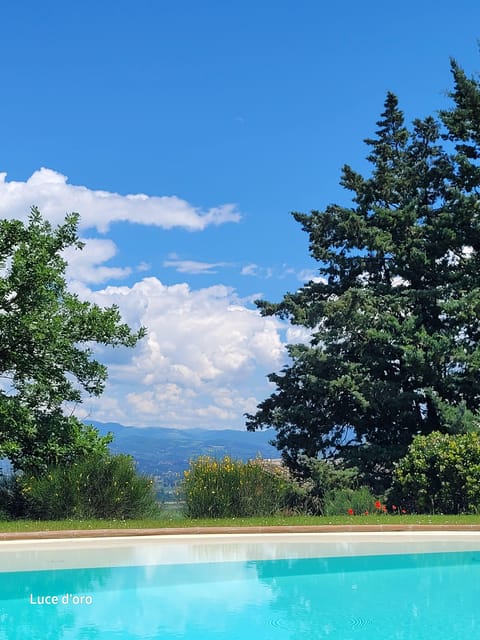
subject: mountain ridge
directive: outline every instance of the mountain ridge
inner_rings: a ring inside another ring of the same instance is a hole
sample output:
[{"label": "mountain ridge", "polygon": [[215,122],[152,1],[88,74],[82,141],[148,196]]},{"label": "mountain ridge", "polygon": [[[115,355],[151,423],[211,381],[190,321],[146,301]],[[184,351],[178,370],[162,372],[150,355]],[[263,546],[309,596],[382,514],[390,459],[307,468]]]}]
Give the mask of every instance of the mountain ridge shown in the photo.
[{"label": "mountain ridge", "polygon": [[280,458],[279,451],[268,442],[276,436],[273,429],[255,432],[229,429],[219,430],[212,430],[201,428],[178,429],[165,427],[132,427],[113,422],[88,421],[103,435],[113,433],[113,441],[109,446],[113,454],[122,453],[131,455],[135,459],[139,473],[163,477],[180,474],[188,468],[190,460],[202,455],[217,457],[229,456],[244,461],[255,457],[272,458]]}]

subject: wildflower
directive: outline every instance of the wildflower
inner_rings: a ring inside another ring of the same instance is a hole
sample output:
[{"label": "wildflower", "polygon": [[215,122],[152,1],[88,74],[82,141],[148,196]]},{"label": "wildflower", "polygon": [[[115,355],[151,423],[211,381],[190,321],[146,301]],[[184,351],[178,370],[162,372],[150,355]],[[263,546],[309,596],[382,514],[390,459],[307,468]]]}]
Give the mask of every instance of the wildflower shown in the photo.
[{"label": "wildflower", "polygon": [[354,515],[354,510],[351,508],[349,508],[347,512],[349,516],[350,515]]},{"label": "wildflower", "polygon": [[369,515],[369,511],[367,509],[364,513],[364,515]]},{"label": "wildflower", "polygon": [[397,509],[396,505],[392,505],[392,510],[394,511],[398,510]]},{"label": "wildflower", "polygon": [[381,509],[382,507],[382,505],[380,501],[378,499],[375,503],[375,506],[377,509]]}]

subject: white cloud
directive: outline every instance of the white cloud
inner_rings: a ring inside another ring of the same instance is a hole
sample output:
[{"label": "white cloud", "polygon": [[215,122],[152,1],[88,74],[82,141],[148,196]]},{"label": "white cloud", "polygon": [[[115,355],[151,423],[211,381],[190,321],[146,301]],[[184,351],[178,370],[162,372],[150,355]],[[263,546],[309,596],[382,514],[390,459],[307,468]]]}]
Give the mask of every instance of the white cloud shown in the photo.
[{"label": "white cloud", "polygon": [[228,266],[228,263],[220,262],[214,263],[210,263],[198,261],[173,259],[163,261],[163,267],[174,267],[178,273],[191,274],[213,274],[218,273],[218,267],[222,268]]},{"label": "white cloud", "polygon": [[316,282],[326,282],[326,279],[318,276],[318,271],[313,269],[301,269],[299,270],[284,264],[280,267],[267,267],[261,266],[255,263],[249,263],[242,268],[240,274],[246,276],[252,276],[265,279],[269,279],[275,276],[279,279],[284,279],[288,277],[293,276],[302,283],[306,283],[311,281]]},{"label": "white cloud", "polygon": [[72,247],[68,247],[63,254],[68,264],[67,269],[67,279],[72,280],[78,280],[84,283],[101,283],[113,279],[121,279],[131,274],[132,269],[128,267],[113,267],[103,266],[103,264],[115,256],[117,252],[117,248],[113,240],[89,238],[90,239],[83,239],[84,247],[81,251]]},{"label": "white cloud", "polygon": [[[394,287],[407,286],[411,285],[409,281],[397,275],[391,279],[391,285]],[[367,285],[372,277],[372,274],[366,271],[360,274],[357,278],[357,282],[362,285]]]},{"label": "white cloud", "polygon": [[286,340],[288,344],[310,344],[314,330],[302,326],[296,325],[292,325],[287,328],[286,333]]},{"label": "white cloud", "polygon": [[259,266],[258,265],[254,263],[250,263],[242,268],[241,273],[241,275],[251,276],[255,276],[257,275],[259,270]]},{"label": "white cloud", "polygon": [[327,282],[326,278],[319,276],[317,270],[309,269],[303,269],[296,273],[298,280],[303,283],[311,282],[320,283],[320,282],[325,283]]},{"label": "white cloud", "polygon": [[[82,251],[69,248],[65,251],[69,289],[84,299],[103,306],[118,305],[124,321],[134,329],[146,326],[149,334],[133,349],[109,349],[95,344],[95,355],[108,366],[109,378],[105,392],[100,398],[88,398],[75,412],[80,418],[113,421],[140,426],[158,425],[179,427],[244,428],[244,413],[253,413],[258,402],[271,392],[265,375],[282,367],[287,357],[282,339],[286,325],[275,318],[264,318],[250,305],[260,294],[240,299],[234,289],[221,284],[194,291],[185,283],[167,287],[155,277],[147,277],[131,286],[113,286],[111,282],[151,269],[146,261],[136,265],[119,264],[117,244],[109,238],[83,237],[85,245]],[[240,217],[233,204],[203,211],[176,197],[125,196],[68,184],[66,176],[48,169],[40,169],[24,182],[8,182],[5,174],[0,174],[0,217],[26,219],[31,205],[37,205],[46,219],[54,224],[62,222],[66,212],[79,210],[81,229],[95,228],[102,233],[117,220],[166,228],[179,227],[191,231],[204,229],[208,225],[239,221]],[[230,264],[183,260],[171,253],[164,264],[182,273],[211,273]],[[260,268],[262,277],[271,277],[271,270]]]},{"label": "white cloud", "polygon": [[33,173],[26,181],[6,181],[7,173],[0,173],[0,218],[10,218],[25,219],[32,205],[38,206],[43,215],[54,223],[61,223],[67,212],[78,211],[81,215],[80,228],[95,228],[100,232],[105,233],[112,223],[125,221],[169,229],[177,227],[192,231],[200,231],[211,225],[218,225],[228,222],[238,222],[241,216],[234,204],[224,204],[204,211],[175,196],[150,196],[143,194],[122,195],[117,193],[100,190],[91,190],[86,187],[69,184],[66,176],[47,168],[41,168]]},{"label": "white cloud", "polygon": [[77,292],[102,306],[117,304],[125,321],[135,328],[143,324],[149,329],[146,337],[134,350],[104,351],[100,355],[109,367],[110,377],[106,394],[98,399],[88,399],[83,407],[92,419],[113,420],[140,426],[156,425],[186,427],[200,426],[214,428],[244,428],[243,413],[254,411],[256,404],[267,395],[266,374],[281,367],[286,358],[281,336],[283,325],[278,319],[261,317],[258,311],[248,308],[233,289],[220,285],[194,291],[186,284],[167,286],[152,276],[131,286],[107,287],[100,291],[90,291],[77,282]]},{"label": "white cloud", "polygon": [[272,277],[274,273],[274,269],[270,267],[263,267],[254,263],[249,264],[244,266],[241,270],[241,275],[250,276],[260,277],[261,278],[268,279]]},{"label": "white cloud", "polygon": [[449,266],[457,266],[464,259],[470,259],[475,251],[473,247],[468,245],[464,245],[460,250],[454,251],[449,249],[443,257],[436,260],[437,264],[445,263]]},{"label": "white cloud", "polygon": [[410,286],[410,282],[400,276],[394,276],[392,279],[391,283],[393,287],[408,286]]}]

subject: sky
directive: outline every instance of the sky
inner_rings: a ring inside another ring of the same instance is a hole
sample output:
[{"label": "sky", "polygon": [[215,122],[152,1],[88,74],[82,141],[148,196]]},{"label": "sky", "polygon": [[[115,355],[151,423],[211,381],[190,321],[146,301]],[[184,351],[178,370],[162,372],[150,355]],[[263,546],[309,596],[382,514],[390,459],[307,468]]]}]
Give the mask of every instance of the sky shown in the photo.
[{"label": "sky", "polygon": [[321,210],[333,202],[349,204],[349,196],[338,186],[342,164],[367,173],[365,138],[373,136],[387,91],[397,94],[408,121],[449,107],[448,91],[452,88],[449,60],[453,57],[473,76],[480,68],[480,6],[477,0],[405,0],[401,3],[304,0],[175,0],[112,0],[75,2],[20,0],[3,4],[0,22],[1,87],[0,114],[0,217],[26,219],[33,204],[52,222],[61,223],[67,211],[81,214],[79,233],[86,244],[83,252],[67,252],[69,288],[82,298],[106,306],[118,304],[124,320],[134,328],[146,326],[149,334],[133,349],[97,349],[96,356],[108,365],[109,379],[103,396],[85,399],[75,411],[80,418],[144,427],[245,429],[245,416],[274,390],[265,376],[288,363],[285,344],[307,338],[300,329],[278,319],[261,317],[253,302],[259,298],[276,301],[317,275],[308,251],[308,238],[291,216],[291,211]]}]

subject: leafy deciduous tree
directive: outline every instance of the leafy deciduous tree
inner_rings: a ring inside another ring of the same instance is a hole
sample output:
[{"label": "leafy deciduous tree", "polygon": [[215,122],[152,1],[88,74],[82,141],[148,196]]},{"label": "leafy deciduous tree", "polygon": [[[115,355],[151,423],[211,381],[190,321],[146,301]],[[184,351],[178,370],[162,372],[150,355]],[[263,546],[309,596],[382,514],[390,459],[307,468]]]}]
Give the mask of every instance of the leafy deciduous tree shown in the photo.
[{"label": "leafy deciduous tree", "polygon": [[117,307],[103,308],[80,299],[68,291],[65,278],[66,263],[61,253],[68,247],[83,248],[77,234],[78,214],[68,215],[63,224],[54,229],[41,215],[37,208],[33,208],[27,224],[17,220],[0,220],[0,379],[2,383],[0,393],[0,457],[7,457],[17,470],[39,471],[59,462],[67,462],[88,452],[104,448],[109,439],[100,438],[94,429],[80,423],[74,416],[65,416],[62,408],[65,402],[81,402],[83,392],[97,396],[102,393],[107,375],[106,367],[93,358],[92,344],[99,343],[104,345],[132,347],[144,334],[144,328],[134,332],[122,321]]}]

